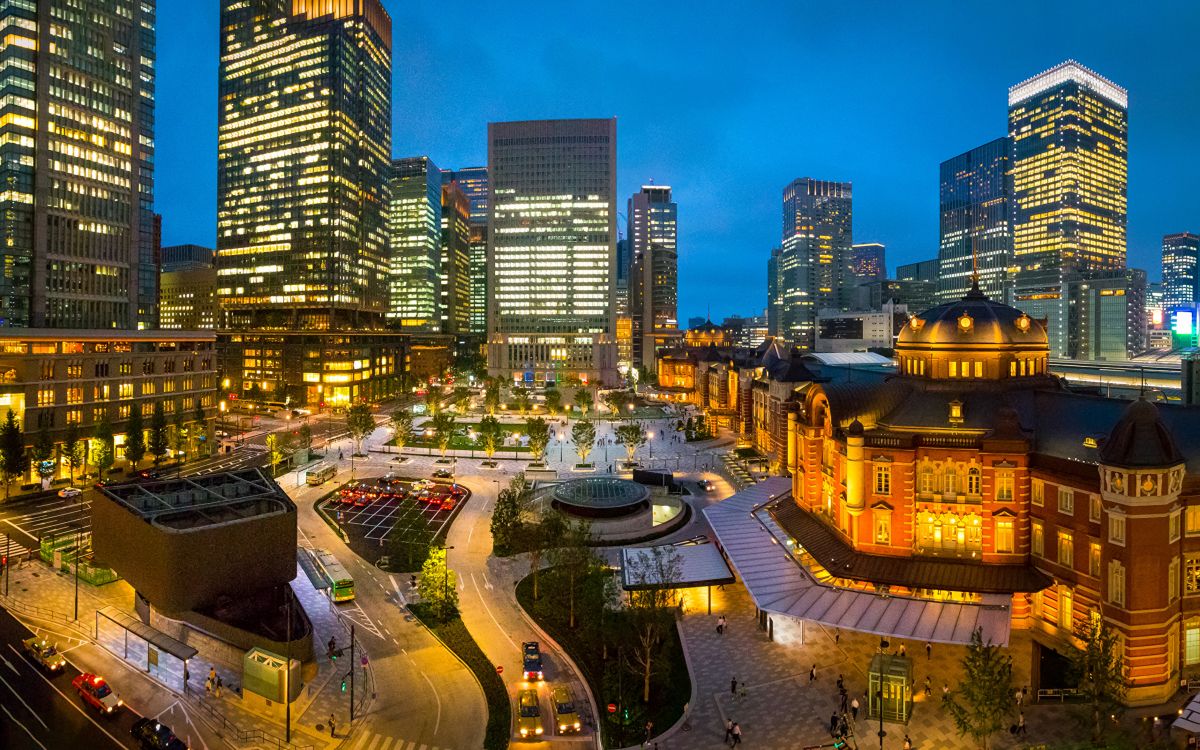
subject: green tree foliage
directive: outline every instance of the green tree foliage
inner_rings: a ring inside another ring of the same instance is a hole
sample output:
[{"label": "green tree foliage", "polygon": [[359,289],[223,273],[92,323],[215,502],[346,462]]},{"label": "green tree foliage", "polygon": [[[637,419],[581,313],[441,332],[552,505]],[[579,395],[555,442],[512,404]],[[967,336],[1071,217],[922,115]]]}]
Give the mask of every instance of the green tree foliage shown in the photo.
[{"label": "green tree foliage", "polygon": [[529,438],[529,445],[530,451],[535,461],[543,460],[550,438],[549,425],[545,419],[537,417],[526,420],[526,432]]},{"label": "green tree foliage", "polygon": [[8,499],[12,480],[24,473],[27,461],[25,453],[24,438],[20,425],[13,411],[9,408],[3,425],[0,429],[0,466],[3,470],[5,478],[5,498]]},{"label": "green tree foliage", "polygon": [[493,512],[490,526],[493,539],[493,554],[500,556],[508,556],[514,552],[514,545],[520,531],[520,507],[516,493],[508,488],[500,490]]},{"label": "green tree foliage", "polygon": [[47,430],[40,430],[32,447],[32,457],[35,469],[41,479],[48,479],[54,475],[54,466],[51,461],[54,450],[54,443]]},{"label": "green tree foliage", "polygon": [[313,437],[312,429],[309,424],[305,423],[298,429],[297,440],[298,447],[311,452]]},{"label": "green tree foliage", "polygon": [[455,572],[449,569],[447,563],[447,550],[443,548],[435,548],[430,551],[422,567],[417,589],[422,601],[432,612],[436,611],[440,620],[445,621],[455,616],[458,608],[457,579]]},{"label": "green tree foliage", "polygon": [[581,463],[586,463],[589,455],[594,448],[596,437],[596,429],[595,424],[585,419],[580,419],[573,424],[571,430],[571,438]]},{"label": "green tree foliage", "polygon": [[628,605],[624,611],[625,625],[631,629],[634,647],[627,657],[642,679],[642,702],[650,702],[652,680],[656,671],[661,665],[659,658],[670,628],[674,625],[673,613],[676,602],[675,586],[681,578],[681,563],[673,547],[651,547],[629,560],[628,579],[634,587],[641,584],[648,588],[629,591]]},{"label": "green tree foliage", "polygon": [[432,416],[441,412],[443,395],[440,386],[431,386],[429,390],[425,396],[424,400],[428,414]]},{"label": "green tree foliage", "polygon": [[543,553],[546,549],[560,543],[566,530],[566,522],[563,516],[554,508],[547,505],[542,510],[536,522],[531,526],[525,527],[522,531],[529,546],[530,566],[530,572],[532,576],[533,596],[534,600],[539,599],[539,578],[542,565]]},{"label": "green tree foliage", "polygon": [[513,406],[519,413],[523,415],[528,412],[531,405],[531,398],[529,390],[522,386],[517,386],[512,389],[512,396]]},{"label": "green tree foliage", "polygon": [[357,403],[350,407],[347,414],[347,428],[355,444],[355,454],[362,454],[362,441],[373,432],[376,426],[370,405],[364,403]]},{"label": "green tree foliage", "polygon": [[95,426],[92,444],[92,463],[98,468],[99,476],[103,479],[108,471],[115,462],[115,454],[113,430],[107,416]]},{"label": "green tree foliage", "polygon": [[500,404],[501,386],[499,379],[490,377],[484,381],[484,405],[488,414],[494,416]]},{"label": "green tree foliage", "polygon": [[290,434],[286,432],[280,433],[273,433],[267,436],[265,443],[268,451],[270,463],[272,468],[272,475],[274,476],[280,463],[286,460],[292,449]]},{"label": "green tree foliage", "polygon": [[548,412],[553,415],[558,413],[562,406],[562,395],[560,391],[552,388],[545,392],[546,407]]},{"label": "green tree foliage", "polygon": [[173,445],[176,455],[177,462],[183,461],[187,448],[189,432],[183,418],[182,412],[176,412],[172,425]]},{"label": "green tree foliage", "polygon": [[391,422],[394,433],[393,443],[397,446],[398,451],[402,452],[408,443],[411,437],[413,426],[413,417],[407,408],[401,408],[393,412],[391,416]]},{"label": "green tree foliage", "polygon": [[591,544],[594,539],[590,526],[586,521],[581,520],[565,527],[559,537],[557,543],[547,551],[547,560],[557,575],[551,578],[547,588],[551,595],[565,605],[568,613],[568,627],[575,629],[578,596],[581,582],[592,572],[602,566],[603,562],[595,553]]},{"label": "green tree foliage", "polygon": [[1090,730],[1093,744],[1098,746],[1103,743],[1105,730],[1109,723],[1105,718],[1122,713],[1128,682],[1122,662],[1118,635],[1099,618],[1090,619],[1076,628],[1076,635],[1083,645],[1083,649],[1075,649],[1070,655],[1071,673],[1084,700],[1087,724]]},{"label": "green tree foliage", "polygon": [[429,553],[433,540],[433,534],[425,523],[419,521],[415,523],[398,524],[388,536],[387,543],[393,570],[407,572],[420,570]]},{"label": "green tree foliage", "polygon": [[446,412],[441,412],[433,416],[426,425],[432,430],[434,440],[438,446],[441,456],[444,457],[451,441],[455,433],[457,426],[453,415]]},{"label": "green tree foliage", "polygon": [[68,426],[63,445],[63,452],[67,459],[70,472],[70,480],[73,484],[77,470],[86,467],[87,459],[86,443],[81,439],[78,425],[73,422]]},{"label": "green tree foliage", "polygon": [[645,432],[639,423],[632,422],[620,425],[616,429],[616,437],[623,445],[627,453],[627,460],[632,462],[638,449],[646,444],[647,440]]},{"label": "green tree foliage", "polygon": [[134,404],[131,409],[131,413],[126,426],[126,438],[124,446],[126,459],[130,462],[130,470],[135,470],[137,465],[143,458],[146,452],[146,445],[144,431],[144,426],[139,404]]},{"label": "green tree foliage", "polygon": [[153,458],[153,463],[156,469],[169,449],[168,428],[163,403],[160,399],[154,403],[147,447]]},{"label": "green tree foliage", "polygon": [[469,405],[471,396],[471,390],[465,386],[456,386],[453,390],[451,399],[456,409],[461,413],[466,411]]},{"label": "green tree foliage", "polygon": [[604,394],[603,400],[605,404],[609,409],[611,413],[611,418],[615,420],[621,417],[625,412],[626,405],[632,404],[633,395],[627,391],[613,390]]},{"label": "green tree foliage", "polygon": [[585,387],[580,387],[575,391],[574,398],[575,405],[579,408],[581,415],[585,416],[592,407],[594,399],[592,391]]},{"label": "green tree foliage", "polygon": [[486,456],[491,460],[501,442],[503,433],[500,423],[494,416],[485,416],[480,421],[478,425],[479,439]]},{"label": "green tree foliage", "polygon": [[1012,681],[1013,677],[1011,657],[1005,654],[1002,647],[983,642],[982,630],[977,628],[973,633],[962,662],[964,673],[958,688],[950,693],[945,704],[953,719],[960,736],[970,736],[980,748],[988,749],[990,737],[1008,726],[1014,706]]}]

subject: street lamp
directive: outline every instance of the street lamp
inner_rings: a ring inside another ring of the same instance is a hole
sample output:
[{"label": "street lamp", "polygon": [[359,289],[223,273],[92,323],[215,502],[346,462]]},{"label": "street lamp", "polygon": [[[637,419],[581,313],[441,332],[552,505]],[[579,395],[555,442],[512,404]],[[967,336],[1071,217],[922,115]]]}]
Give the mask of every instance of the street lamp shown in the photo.
[{"label": "street lamp", "polygon": [[882,658],[890,644],[886,639],[881,637],[880,640],[880,649],[881,659],[880,664],[879,687],[876,694],[877,700],[877,706],[879,713],[879,728],[878,733],[880,750],[883,750],[884,744],[884,740],[887,734],[884,728],[883,683],[883,679],[885,672]]},{"label": "street lamp", "polygon": [[649,450],[649,458],[652,462],[653,454],[653,441],[654,435],[653,431],[647,431],[647,435]]},{"label": "street lamp", "polygon": [[562,432],[556,432],[556,439],[559,445],[560,451],[560,455],[559,457],[560,463],[563,459],[563,448],[564,436]]}]

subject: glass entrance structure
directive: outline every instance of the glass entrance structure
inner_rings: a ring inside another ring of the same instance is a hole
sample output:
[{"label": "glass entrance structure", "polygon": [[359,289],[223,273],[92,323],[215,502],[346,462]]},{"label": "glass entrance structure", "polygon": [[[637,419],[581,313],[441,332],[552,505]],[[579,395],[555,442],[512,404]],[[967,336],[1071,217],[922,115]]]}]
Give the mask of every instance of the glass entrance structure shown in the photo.
[{"label": "glass entrance structure", "polygon": [[908,657],[878,652],[873,658],[869,668],[868,711],[868,718],[879,720],[881,710],[884,721],[907,723],[911,715],[913,701],[912,694],[912,664]]}]

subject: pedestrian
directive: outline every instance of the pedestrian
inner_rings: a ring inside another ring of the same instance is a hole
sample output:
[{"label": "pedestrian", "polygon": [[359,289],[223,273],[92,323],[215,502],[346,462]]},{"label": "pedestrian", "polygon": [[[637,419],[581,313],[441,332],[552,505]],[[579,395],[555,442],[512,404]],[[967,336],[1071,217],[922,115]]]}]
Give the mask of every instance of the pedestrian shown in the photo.
[{"label": "pedestrian", "polygon": [[744,681],[739,683],[739,698],[744,700],[747,696],[747,690]]},{"label": "pedestrian", "polygon": [[1019,709],[1022,705],[1023,695],[1022,691],[1018,689],[1015,693],[1015,704]]},{"label": "pedestrian", "polygon": [[838,678],[836,683],[838,690],[844,692],[844,682],[843,675],[839,674]]},{"label": "pedestrian", "polygon": [[736,697],[737,693],[737,688],[738,684],[735,676],[734,678],[731,678],[730,689],[731,687],[731,695]]},{"label": "pedestrian", "polygon": [[741,743],[742,739],[742,731],[739,724],[735,722],[732,729],[733,746],[736,747]]},{"label": "pedestrian", "polygon": [[725,734],[723,742],[726,744],[730,743],[732,734],[733,727],[733,723],[731,719],[726,719],[725,726]]},{"label": "pedestrian", "polygon": [[215,683],[217,676],[215,671],[215,667],[210,666],[210,671],[208,677],[209,680]]},{"label": "pedestrian", "polygon": [[817,679],[817,674],[816,665],[814,664],[810,671],[809,677],[810,683]]},{"label": "pedestrian", "polygon": [[909,736],[906,733],[905,736],[903,746],[903,750],[912,750],[913,747],[912,742]]},{"label": "pedestrian", "polygon": [[215,687],[215,696],[220,699],[221,696],[221,691],[223,683],[221,676],[218,675],[216,680]]},{"label": "pedestrian", "polygon": [[717,624],[717,632],[719,635],[723,635],[725,631],[726,625],[726,619],[723,615],[718,617]]},{"label": "pedestrian", "polygon": [[840,643],[840,628],[837,628],[835,632],[835,645],[839,645]]},{"label": "pedestrian", "polygon": [[857,698],[852,700],[850,705],[851,709],[851,715],[853,720],[857,720],[857,716],[860,706],[859,702]]},{"label": "pedestrian", "polygon": [[336,728],[334,715],[330,714],[329,720],[330,738],[335,737],[335,732]]},{"label": "pedestrian", "polygon": [[344,460],[344,456],[343,452],[340,448],[339,451],[339,461],[343,461]]},{"label": "pedestrian", "polygon": [[836,733],[838,722],[838,717],[836,711],[831,714],[829,726],[829,730],[831,735],[835,735]]},{"label": "pedestrian", "polygon": [[848,708],[848,694],[844,689],[840,694],[840,698],[839,709],[840,713],[845,714]]},{"label": "pedestrian", "polygon": [[1023,713],[1019,713],[1019,717],[1017,725],[1017,733],[1021,735],[1026,735],[1027,731],[1025,719]]},{"label": "pedestrian", "polygon": [[948,686],[948,683],[944,683],[942,691],[942,701],[945,702],[948,700],[950,690]]},{"label": "pedestrian", "polygon": [[924,683],[924,693],[927,698],[932,696],[931,684],[929,675],[927,676]]},{"label": "pedestrian", "polygon": [[905,656],[906,654],[906,648],[905,644],[901,643],[899,647],[899,655],[901,656]]},{"label": "pedestrian", "polygon": [[211,678],[206,678],[205,682],[205,686],[206,694],[207,695],[211,696],[213,688],[213,682]]},{"label": "pedestrian", "polygon": [[927,655],[927,659],[931,659],[932,646],[930,642],[925,643],[925,648]]},{"label": "pedestrian", "polygon": [[647,721],[645,727],[645,742],[648,743],[652,735],[653,729],[653,721]]},{"label": "pedestrian", "polygon": [[844,714],[841,718],[839,723],[837,735],[840,737],[844,737],[848,735],[849,729]]}]

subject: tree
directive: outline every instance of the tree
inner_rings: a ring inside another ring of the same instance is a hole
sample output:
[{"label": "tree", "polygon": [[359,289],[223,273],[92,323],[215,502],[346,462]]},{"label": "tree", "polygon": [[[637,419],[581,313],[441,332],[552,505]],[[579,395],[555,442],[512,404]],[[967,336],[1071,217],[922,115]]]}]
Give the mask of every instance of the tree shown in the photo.
[{"label": "tree", "polygon": [[562,393],[556,389],[552,388],[545,392],[545,397],[547,410],[551,415],[556,414],[562,405]]},{"label": "tree", "polygon": [[535,602],[539,597],[539,578],[544,550],[561,542],[566,529],[566,524],[563,516],[554,508],[548,505],[543,508],[535,525],[530,529],[525,529],[524,534],[530,545],[530,574],[532,578],[532,595]]},{"label": "tree", "polygon": [[444,412],[440,412],[434,416],[426,425],[433,430],[433,437],[438,446],[441,456],[444,457],[455,432],[456,426],[454,415]]},{"label": "tree", "polygon": [[596,438],[595,424],[583,418],[574,423],[571,429],[571,438],[581,463],[586,463],[588,458],[594,447]]},{"label": "tree", "polygon": [[484,389],[484,405],[488,414],[494,416],[500,403],[501,384],[498,378],[489,377],[485,380]]},{"label": "tree", "polygon": [[1013,709],[1012,668],[1011,657],[1003,653],[1002,647],[983,642],[982,630],[978,627],[973,633],[962,662],[964,675],[957,689],[948,695],[945,705],[952,717],[960,735],[970,735],[980,748],[987,748],[990,737],[1007,726]]},{"label": "tree", "polygon": [[586,388],[580,388],[575,391],[574,398],[575,405],[579,408],[581,415],[586,416],[593,403],[593,395],[590,389]]},{"label": "tree", "polygon": [[298,447],[304,449],[306,452],[311,451],[312,446],[313,434],[312,429],[309,424],[305,423],[298,429],[297,441]]},{"label": "tree", "polygon": [[463,386],[457,386],[453,388],[451,399],[456,409],[460,412],[465,412],[470,402],[471,392],[470,388]]},{"label": "tree", "polygon": [[0,429],[0,463],[5,479],[5,500],[9,498],[10,486],[13,479],[24,473],[26,464],[26,460],[23,434],[14,412],[9,408],[4,424]]},{"label": "tree", "polygon": [[499,421],[494,416],[485,416],[480,421],[478,425],[479,436],[482,447],[488,459],[493,457],[501,441],[503,432]]},{"label": "tree", "polygon": [[660,665],[659,656],[669,628],[673,626],[673,608],[676,602],[675,587],[681,576],[681,564],[676,551],[670,547],[651,547],[630,558],[628,574],[631,587],[624,618],[632,630],[634,645],[628,657],[642,679],[642,701],[649,702],[652,676]]},{"label": "tree", "polygon": [[1083,648],[1074,650],[1070,655],[1071,673],[1084,700],[1093,744],[1098,744],[1102,742],[1106,724],[1105,717],[1115,715],[1122,711],[1128,682],[1122,662],[1117,634],[1099,618],[1091,618],[1077,627],[1075,635],[1083,644]]},{"label": "tree", "polygon": [[92,451],[92,462],[96,465],[100,478],[104,479],[107,472],[115,462],[114,436],[111,424],[106,416],[94,428]]},{"label": "tree", "polygon": [[173,420],[173,445],[176,456],[177,465],[183,461],[186,453],[188,438],[188,429],[185,424],[183,417],[182,412],[177,411]]},{"label": "tree", "polygon": [[612,419],[619,419],[626,404],[631,402],[631,396],[628,392],[615,390],[604,393],[603,400],[612,413]]},{"label": "tree", "polygon": [[347,414],[347,428],[355,444],[355,454],[360,456],[362,441],[373,432],[376,426],[370,406],[365,403],[357,403],[350,407]]},{"label": "tree", "polygon": [[633,461],[637,449],[645,445],[647,438],[640,424],[631,422],[617,427],[615,432],[618,440],[622,443],[627,453],[627,458],[629,462]]},{"label": "tree", "polygon": [[530,451],[535,461],[542,461],[548,444],[550,439],[550,433],[549,426],[545,419],[537,417],[526,420],[526,431],[529,437],[529,445]]},{"label": "tree", "polygon": [[442,395],[440,387],[431,386],[424,399],[428,414],[432,416],[440,413],[442,406]]},{"label": "tree", "polygon": [[449,569],[447,563],[447,550],[443,547],[431,549],[422,567],[417,589],[423,603],[427,605],[431,610],[436,609],[439,619],[446,620],[458,610],[458,599],[455,572]]},{"label": "tree", "polygon": [[43,481],[52,477],[54,473],[54,466],[52,460],[54,448],[54,443],[47,430],[41,430],[38,434],[32,447],[32,458],[34,462],[34,467],[38,475]]},{"label": "tree", "polygon": [[278,464],[286,459],[286,438],[277,433],[272,433],[266,437],[265,443],[269,456],[273,476],[275,475]]},{"label": "tree", "polygon": [[126,430],[125,455],[130,464],[131,471],[135,469],[146,453],[146,447],[143,421],[139,403],[131,406],[130,416],[127,421]]},{"label": "tree", "polygon": [[528,389],[522,386],[517,386],[512,389],[513,406],[518,410],[520,414],[524,415],[529,410],[531,403],[530,393]]},{"label": "tree", "polygon": [[153,463],[156,470],[169,448],[167,425],[163,403],[161,400],[154,403],[147,447],[153,458]]},{"label": "tree", "polygon": [[[417,571],[421,569],[421,565],[428,555],[433,538],[433,534],[424,522],[419,522],[408,524],[397,524],[392,533],[388,535],[387,542],[393,570],[412,571]],[[401,560],[407,561],[401,567],[397,567]]]},{"label": "tree", "polygon": [[413,419],[411,413],[406,409],[402,408],[395,411],[391,416],[391,421],[394,433],[393,443],[397,446],[397,451],[401,453],[411,437],[413,426]]},{"label": "tree", "polygon": [[63,452],[68,461],[70,481],[73,485],[76,470],[86,467],[87,457],[86,444],[80,437],[78,425],[72,421],[68,426],[63,445]]},{"label": "tree", "polygon": [[565,580],[565,585],[557,587],[560,594],[565,594],[567,599],[568,625],[573,630],[576,626],[576,604],[579,584],[591,570],[602,564],[592,548],[593,534],[587,521],[581,520],[575,523],[567,525],[560,537],[560,543],[552,547],[548,552],[548,558],[551,565]]},{"label": "tree", "polygon": [[518,536],[520,527],[520,507],[517,495],[513,490],[507,488],[500,491],[493,512],[490,528],[493,539],[493,554],[500,556],[506,556],[514,552],[514,543]]}]

